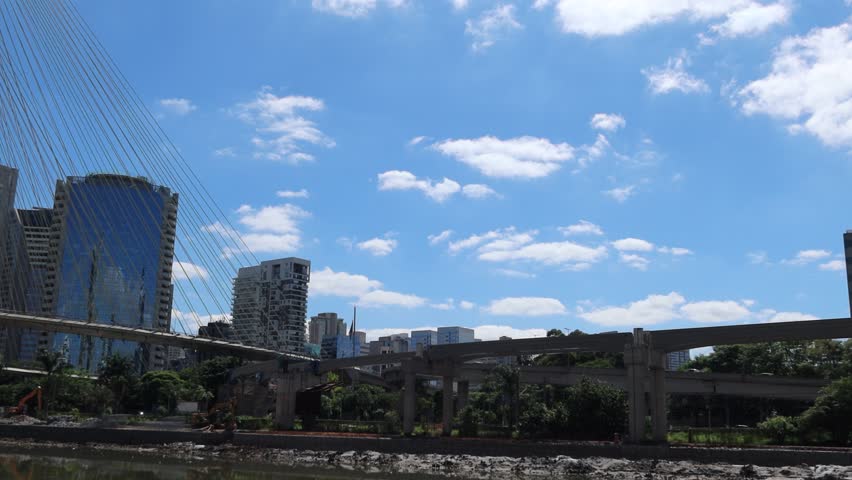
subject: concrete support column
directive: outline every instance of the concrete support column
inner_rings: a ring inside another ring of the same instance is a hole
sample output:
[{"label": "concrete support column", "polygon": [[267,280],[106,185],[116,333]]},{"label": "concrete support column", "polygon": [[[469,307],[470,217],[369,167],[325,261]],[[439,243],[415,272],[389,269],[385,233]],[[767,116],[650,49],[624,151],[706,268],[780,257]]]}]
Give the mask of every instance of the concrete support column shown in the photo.
[{"label": "concrete support column", "polygon": [[416,374],[412,371],[404,368],[404,381],[403,404],[403,433],[409,436],[413,434],[415,417],[416,401]]},{"label": "concrete support column", "polygon": [[624,360],[627,371],[626,386],[628,401],[628,416],[629,442],[638,443],[644,439],[647,406],[645,399],[645,388],[648,370],[648,348],[644,338],[646,333],[638,327],[634,332],[634,342],[625,346]]},{"label": "concrete support column", "polygon": [[447,436],[451,435],[453,414],[453,384],[454,378],[450,375],[444,375],[443,378],[442,413],[442,435]]},{"label": "concrete support column", "polygon": [[289,374],[279,377],[276,394],[276,414],[275,419],[277,428],[281,430],[289,430],[294,428],[296,404],[296,396],[299,389],[299,381],[300,379],[298,375]]},{"label": "concrete support column", "polygon": [[652,352],[651,365],[651,374],[652,372],[651,385],[652,416],[653,434],[653,438],[655,442],[662,443],[667,443],[668,421],[667,423],[665,378],[666,356],[665,352],[655,350]]},{"label": "concrete support column", "polygon": [[456,408],[459,412],[466,407],[468,401],[469,395],[469,380],[458,380],[457,383],[457,404]]}]

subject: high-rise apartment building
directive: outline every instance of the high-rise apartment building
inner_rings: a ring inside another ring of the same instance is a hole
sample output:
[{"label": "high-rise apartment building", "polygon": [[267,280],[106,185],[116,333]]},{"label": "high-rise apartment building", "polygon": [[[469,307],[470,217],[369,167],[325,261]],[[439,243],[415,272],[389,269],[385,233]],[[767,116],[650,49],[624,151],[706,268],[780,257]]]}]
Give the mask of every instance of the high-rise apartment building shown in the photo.
[{"label": "high-rise apartment building", "polygon": [[293,257],[266,261],[257,266],[241,268],[234,282],[234,288],[232,320],[237,337],[243,343],[284,352],[297,353],[304,353],[308,286],[310,279],[310,261]]},{"label": "high-rise apartment building", "polygon": [[434,330],[416,330],[411,332],[410,347],[412,351],[416,351],[417,345],[423,345],[424,349],[429,347],[438,343],[438,332]]},{"label": "high-rise apartment building", "polygon": [[679,370],[681,366],[687,363],[691,360],[689,350],[670,352],[666,354],[667,360],[667,369],[670,370],[675,371]]},{"label": "high-rise apartment building", "polygon": [[[39,209],[16,209],[16,220],[21,229],[23,240],[22,244],[25,257],[24,267],[20,273],[26,277],[23,281],[25,312],[39,314],[44,311],[44,287],[50,263],[50,237],[53,209],[37,208]],[[18,345],[17,360],[22,361],[35,361],[39,349],[50,349],[49,334],[45,332],[28,329],[23,329],[18,332]]]},{"label": "high-rise apartment building", "polygon": [[325,336],[331,336],[344,335],[347,333],[346,328],[346,324],[343,319],[338,317],[337,313],[327,312],[329,313],[321,313],[311,318],[309,325],[309,341],[313,344],[322,344],[322,341]]},{"label": "high-rise apartment building", "polygon": [[[165,187],[154,185],[144,178],[109,174],[94,174],[83,177],[72,177],[57,181],[52,218],[43,305],[45,313],[65,318],[97,323],[112,324],[166,332],[170,331],[173,294],[172,273],[177,216],[178,196]],[[164,346],[62,333],[56,333],[51,342],[54,349],[66,352],[68,362],[80,369],[95,371],[106,355],[117,354],[131,358],[138,370],[161,369],[167,367],[168,353]]]},{"label": "high-rise apartment building", "polygon": [[437,330],[437,343],[440,345],[446,344],[469,343],[475,341],[473,329],[455,326],[451,327],[439,327]]}]

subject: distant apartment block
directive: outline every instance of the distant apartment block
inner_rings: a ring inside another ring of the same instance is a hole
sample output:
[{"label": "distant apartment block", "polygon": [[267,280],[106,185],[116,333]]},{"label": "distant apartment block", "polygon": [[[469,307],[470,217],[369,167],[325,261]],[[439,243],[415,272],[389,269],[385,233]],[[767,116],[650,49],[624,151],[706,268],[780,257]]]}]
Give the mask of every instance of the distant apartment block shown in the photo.
[{"label": "distant apartment block", "polygon": [[448,344],[467,343],[473,342],[475,341],[473,329],[455,326],[451,327],[439,327],[437,330],[437,344],[440,345]]},{"label": "distant apartment block", "polygon": [[422,345],[424,349],[429,347],[438,343],[438,332],[434,330],[416,330],[411,332],[410,347],[412,351],[416,351],[417,345]]},{"label": "distant apartment block", "polygon": [[689,350],[670,352],[667,355],[667,369],[674,371],[679,370],[681,366],[687,363],[691,360]]},{"label": "distant apartment block", "polygon": [[232,312],[233,324],[237,337],[242,343],[283,352],[304,353],[306,340],[305,330],[308,288],[311,264],[308,260],[293,257],[265,261],[257,266],[240,268],[234,282],[234,291]]},{"label": "distant apartment block", "polygon": [[337,313],[327,312],[329,313],[321,313],[311,318],[309,325],[309,342],[315,344],[321,344],[324,337],[329,336],[346,335],[346,322],[341,318],[339,318]]},{"label": "distant apartment block", "polygon": [[236,334],[232,324],[224,321],[211,321],[206,325],[199,327],[198,332],[198,337],[206,337],[225,340],[236,340]]}]

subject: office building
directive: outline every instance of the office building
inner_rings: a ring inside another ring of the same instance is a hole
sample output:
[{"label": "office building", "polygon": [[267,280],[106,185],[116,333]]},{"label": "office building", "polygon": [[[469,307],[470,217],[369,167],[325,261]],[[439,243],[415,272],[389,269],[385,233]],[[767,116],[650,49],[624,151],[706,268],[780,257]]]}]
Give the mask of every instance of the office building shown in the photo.
[{"label": "office building", "polygon": [[[154,185],[144,178],[109,174],[94,174],[83,177],[72,177],[57,181],[50,233],[48,266],[44,286],[44,312],[64,318],[167,332],[171,330],[171,315],[173,295],[172,269],[179,197],[166,187]],[[69,362],[77,368],[94,372],[104,358],[113,353],[131,358],[138,371],[166,368],[168,351],[163,345],[148,345],[135,342],[59,333],[54,335],[51,343],[54,349],[65,349]]]},{"label": "office building", "polygon": [[310,279],[310,261],[293,257],[264,261],[260,265],[240,269],[234,283],[233,310],[232,314],[233,324],[237,337],[242,343],[283,352],[304,353],[306,340],[305,332],[308,286]]},{"label": "office building", "polygon": [[335,336],[327,336],[323,338],[321,346],[320,359],[325,360],[343,358],[350,358],[359,356],[361,351],[361,345],[358,337],[345,335],[337,335]]},{"label": "office building", "polygon": [[375,341],[370,342],[369,355],[378,355],[392,353],[404,353],[409,351],[409,337],[408,333],[401,333],[380,337]]},{"label": "office building", "polygon": [[[24,261],[20,274],[26,276],[23,281],[24,297],[24,308],[27,313],[40,314],[44,311],[44,287],[50,264],[50,234],[53,213],[52,209],[16,209],[16,222],[20,227],[23,238]],[[18,360],[25,362],[35,361],[39,350],[50,348],[50,338],[48,332],[38,331],[30,329],[21,329],[18,333]]]},{"label": "office building", "polygon": [[673,371],[679,370],[681,366],[687,363],[691,360],[689,350],[670,352],[666,354],[667,360],[667,369]]},{"label": "office building", "polygon": [[220,321],[211,321],[206,325],[199,327],[198,332],[198,337],[206,337],[231,341],[236,340],[236,334],[232,324],[230,322]]},{"label": "office building", "polygon": [[410,347],[412,351],[416,351],[417,345],[422,345],[425,350],[429,347],[438,343],[438,332],[434,330],[416,330],[411,332]]},{"label": "office building", "polygon": [[355,331],[353,335],[357,338],[360,345],[360,355],[369,355],[369,344],[366,340],[366,331]]},{"label": "office building", "polygon": [[335,336],[347,333],[345,320],[339,318],[337,313],[327,312],[329,313],[321,313],[311,318],[309,325],[309,341],[314,344],[321,344],[322,340],[325,336]]},{"label": "office building", "polygon": [[438,345],[448,344],[467,343],[473,342],[475,341],[473,329],[455,326],[451,327],[439,327],[437,331],[437,341]]}]

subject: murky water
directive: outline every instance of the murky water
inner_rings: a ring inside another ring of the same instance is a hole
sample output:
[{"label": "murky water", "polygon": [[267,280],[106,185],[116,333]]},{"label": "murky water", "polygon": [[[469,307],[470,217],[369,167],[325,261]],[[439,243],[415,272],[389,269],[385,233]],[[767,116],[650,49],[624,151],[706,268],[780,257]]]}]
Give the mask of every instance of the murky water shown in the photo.
[{"label": "murky water", "polygon": [[[248,465],[218,462],[204,462],[184,463],[176,460],[120,457],[115,454],[93,455],[83,455],[71,450],[61,452],[52,451],[49,455],[39,455],[32,452],[22,453],[0,452],[0,479],[21,480],[61,479],[66,480],[255,480],[277,479],[300,480],[353,480],[358,479],[371,480],[400,478],[396,476],[327,469],[301,470],[290,467],[278,468],[266,465]],[[403,476],[415,480],[433,479],[437,477]]]}]

